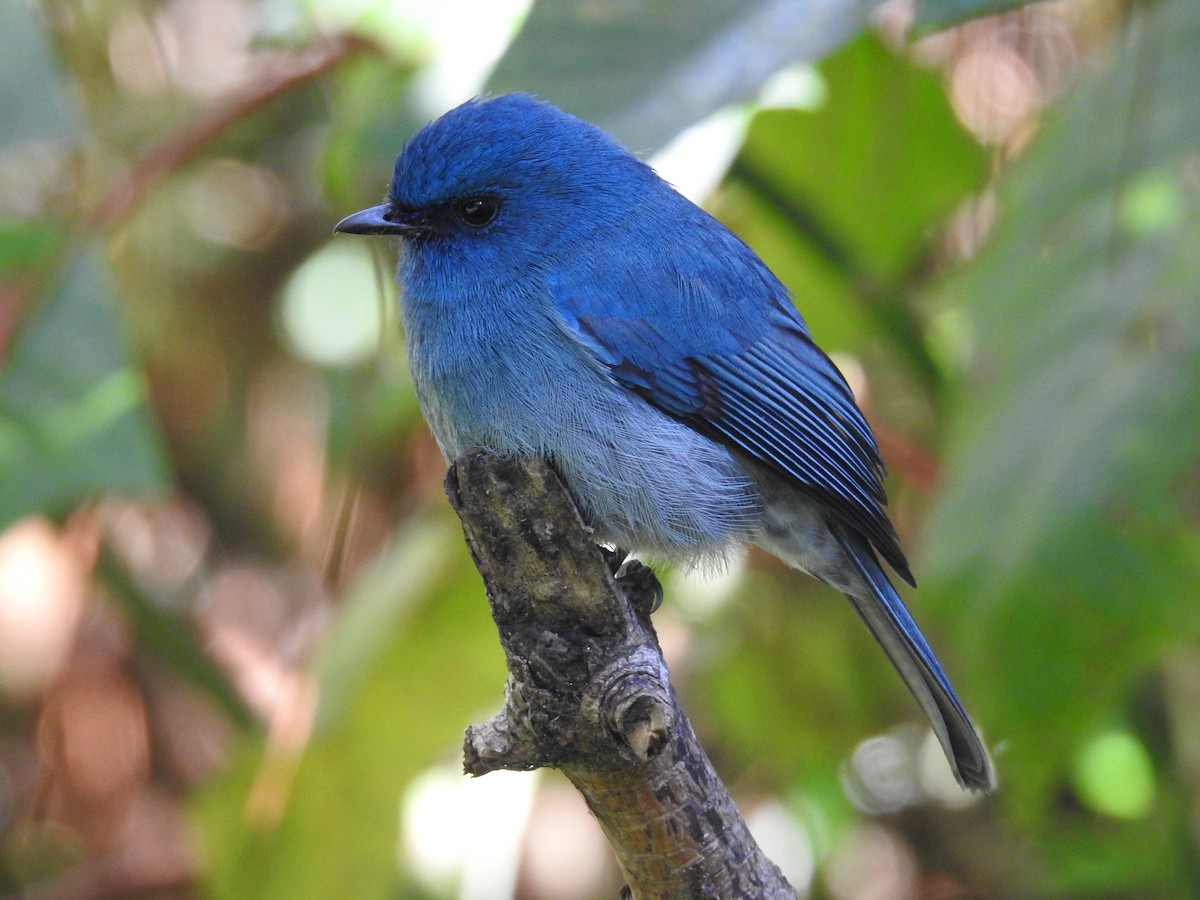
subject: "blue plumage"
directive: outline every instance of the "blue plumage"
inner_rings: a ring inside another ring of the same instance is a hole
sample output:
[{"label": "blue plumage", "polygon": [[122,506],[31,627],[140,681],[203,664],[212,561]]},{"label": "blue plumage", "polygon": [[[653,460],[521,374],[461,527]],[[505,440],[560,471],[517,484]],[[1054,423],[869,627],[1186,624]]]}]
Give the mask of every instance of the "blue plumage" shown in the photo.
[{"label": "blue plumage", "polygon": [[913,579],[885,509],[882,462],[875,440],[844,379],[813,341],[783,286],[744,243],[593,126],[525,95],[469,102],[424,128],[400,154],[386,203],[340,222],[340,232],[397,235],[403,239],[398,274],[410,364],[425,417],[448,458],[477,446],[501,453],[537,453],[553,460],[599,539],[658,555],[700,562],[753,542],[845,592],[929,716],[957,778],[967,787],[988,790],[995,784],[989,758],[937,661],[880,566],[876,553],[908,582]]}]

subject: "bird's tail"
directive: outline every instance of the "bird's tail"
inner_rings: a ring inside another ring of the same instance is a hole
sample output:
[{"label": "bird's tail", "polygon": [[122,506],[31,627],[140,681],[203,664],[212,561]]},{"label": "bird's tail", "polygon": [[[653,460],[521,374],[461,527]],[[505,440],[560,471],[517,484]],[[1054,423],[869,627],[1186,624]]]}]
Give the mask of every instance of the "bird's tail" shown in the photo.
[{"label": "bird's tail", "polygon": [[848,596],[856,610],[885,652],[928,717],[958,781],[966,789],[988,792],[997,787],[994,772],[987,752],[930,647],[884,572],[874,553],[864,539],[835,528],[838,541],[868,589]]}]

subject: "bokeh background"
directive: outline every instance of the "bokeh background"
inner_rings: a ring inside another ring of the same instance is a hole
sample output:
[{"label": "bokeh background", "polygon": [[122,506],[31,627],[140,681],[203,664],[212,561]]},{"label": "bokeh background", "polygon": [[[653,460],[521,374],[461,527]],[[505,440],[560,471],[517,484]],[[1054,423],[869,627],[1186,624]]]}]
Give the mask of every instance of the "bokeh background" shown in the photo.
[{"label": "bokeh background", "polygon": [[756,552],[711,579],[663,569],[667,597],[655,620],[686,707],[757,835],[804,896],[839,898],[1200,896],[1200,45],[1200,3],[1067,0],[1026,6],[1014,0],[699,0],[695,2],[523,0],[4,0],[0,23],[0,896],[47,898],[612,898],[621,880],[583,804],[554,772],[460,776],[461,731],[499,707],[505,670],[481,587],[440,487],[444,466],[419,417],[397,333],[389,245],[331,234],[339,217],[380,199],[400,145],[424,122],[479,91],[529,90],[607,128],[745,238],[788,284],[813,331],[850,378],[889,459],[891,508],[921,586],[906,595],[995,753],[1002,789],[989,799],[959,793],[912,700],[842,598]]}]

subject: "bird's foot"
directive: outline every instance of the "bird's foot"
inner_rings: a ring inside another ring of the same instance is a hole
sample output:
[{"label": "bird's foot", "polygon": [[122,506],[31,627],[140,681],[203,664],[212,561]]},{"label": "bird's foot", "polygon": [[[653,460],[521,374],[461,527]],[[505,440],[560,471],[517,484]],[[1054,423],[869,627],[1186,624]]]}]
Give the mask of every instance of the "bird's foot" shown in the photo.
[{"label": "bird's foot", "polygon": [[604,544],[600,544],[599,548],[611,573],[616,579],[621,569],[631,556],[630,552],[619,547],[611,546]]},{"label": "bird's foot", "polygon": [[614,579],[623,590],[630,601],[644,614],[648,616],[659,609],[664,596],[663,590],[653,570],[632,556],[630,552],[617,547],[612,548],[601,546],[606,562]]}]

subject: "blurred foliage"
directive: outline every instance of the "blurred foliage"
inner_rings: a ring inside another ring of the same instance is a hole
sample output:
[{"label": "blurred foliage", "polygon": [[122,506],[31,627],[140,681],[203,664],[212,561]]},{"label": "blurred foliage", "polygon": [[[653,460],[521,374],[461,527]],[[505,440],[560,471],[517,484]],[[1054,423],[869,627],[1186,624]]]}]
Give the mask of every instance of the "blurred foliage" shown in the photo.
[{"label": "blurred foliage", "polygon": [[[736,193],[723,214],[793,290],[810,325],[829,345],[858,352],[879,341],[905,355],[913,373],[927,389],[936,387],[941,375],[920,335],[920,325],[911,293],[919,288],[934,249],[930,223],[945,221],[963,197],[982,188],[986,164],[985,152],[954,120],[937,74],[914,67],[874,39],[861,39],[828,59],[821,70],[827,96],[815,112],[787,109],[766,110],[754,119],[739,158],[735,161],[728,186]],[[739,214],[736,203],[744,196],[750,207]]]},{"label": "blurred foliage", "polygon": [[[965,679],[978,688],[984,721],[1003,722],[1012,734],[1039,735],[1038,741],[1013,741],[1006,757],[1023,779],[1009,786],[1010,803],[1029,819],[1047,824],[1055,785],[1088,736],[1113,723],[1138,726],[1137,688],[1171,647],[1200,633],[1200,607],[1182,602],[1200,581],[1195,488],[1200,458],[1200,283],[1200,195],[1195,170],[1200,133],[1194,48],[1200,37],[1200,16],[1192,4],[1167,4],[1133,32],[1111,69],[1082,87],[1047,126],[1038,146],[1006,182],[999,201],[1006,214],[999,232],[974,265],[944,287],[944,303],[961,303],[977,347],[949,419],[945,482],[933,507],[926,537],[929,597],[975,665]],[[1107,855],[1128,858],[1129,832],[1146,827],[1144,820],[1122,829],[1095,827]],[[1161,760],[1162,795],[1175,797],[1194,774],[1174,768],[1169,754]],[[1143,866],[1162,873],[1165,888],[1186,889],[1170,879],[1178,851],[1165,844]],[[1071,873],[1060,887],[1068,893],[1095,889],[1093,873]],[[960,600],[966,591],[974,599],[968,615]]]},{"label": "blurred foliage", "polygon": [[492,93],[531,92],[605,128],[626,146],[642,153],[658,148],[683,129],[727,104],[751,101],[767,78],[795,60],[819,58],[860,29],[874,3],[869,0],[844,0],[821,7],[764,0],[737,3],[726,0],[697,0],[688,4],[686,14],[675,5],[649,2],[583,4],[569,0],[543,0],[535,4],[523,28],[487,83]]},{"label": "blurred foliage", "polygon": [[916,0],[916,13],[913,26],[918,32],[925,33],[959,24],[970,19],[1000,13],[1027,5],[1028,0]]},{"label": "blurred foliage", "polygon": [[[198,809],[213,859],[211,889],[216,896],[244,897],[251,886],[257,897],[323,897],[343,895],[351,884],[356,896],[388,896],[394,890],[398,789],[461,742],[463,726],[493,703],[506,672],[490,617],[478,614],[481,588],[457,527],[443,516],[436,522],[412,522],[348,593],[320,664],[322,701],[316,729],[299,760],[285,752],[263,759],[261,746],[247,746],[232,774],[201,797]],[[268,797],[276,789],[285,796],[246,808],[247,797]],[[286,802],[286,812],[272,807],[273,802]]]},{"label": "blurred foliage", "polygon": [[146,414],[141,374],[128,363],[120,326],[114,314],[107,274],[94,248],[76,250],[62,273],[63,283],[56,285],[28,329],[21,332],[9,351],[0,385],[0,465],[7,486],[0,501],[0,527],[36,509],[59,514],[86,495],[107,490],[147,492],[164,488],[168,482],[159,444]]},{"label": "blurred foliage", "polygon": [[[1200,615],[1191,599],[1200,575],[1200,108],[1200,5],[1069,0],[1027,7],[914,42],[904,35],[1023,5],[1005,0],[921,0],[912,8],[845,0],[810,3],[468,3],[46,0],[0,6],[0,484],[0,892],[34,896],[397,897],[611,897],[615,875],[583,814],[561,812],[552,778],[500,806],[501,831],[526,835],[519,855],[480,870],[485,848],[447,845],[431,861],[413,850],[422,834],[470,834],[481,809],[427,790],[456,766],[462,729],[500,703],[504,668],[479,581],[441,492],[442,463],[420,421],[395,327],[390,250],[330,245],[332,223],[381,195],[399,145],[459,91],[529,89],[607,127],[640,153],[661,147],[701,117],[734,102],[745,127],[728,172],[707,204],[766,258],[855,386],[891,465],[892,510],[922,585],[907,597],[996,752],[1000,794],[963,802],[899,680],[841,599],[758,553],[707,585],[671,572],[657,621],[681,691],[711,754],[750,814],[773,808],[790,823],[773,854],[815,896],[852,897],[881,882],[897,896],[1177,897],[1200,893]],[[691,156],[719,153],[696,138]]]}]

